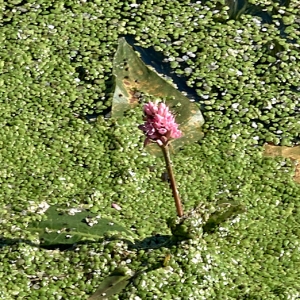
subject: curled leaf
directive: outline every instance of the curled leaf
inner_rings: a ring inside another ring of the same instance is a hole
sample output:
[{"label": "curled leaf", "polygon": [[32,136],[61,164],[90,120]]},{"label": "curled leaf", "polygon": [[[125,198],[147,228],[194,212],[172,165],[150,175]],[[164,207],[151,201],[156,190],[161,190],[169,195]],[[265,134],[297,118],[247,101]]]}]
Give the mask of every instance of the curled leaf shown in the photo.
[{"label": "curled leaf", "polygon": [[[143,63],[131,46],[127,42],[123,37],[119,41],[119,45],[114,58],[113,67],[113,72],[115,79],[115,90],[113,98],[112,111],[112,117],[117,118],[121,118],[127,110],[134,108],[140,104],[142,94],[152,96],[151,100],[154,98],[164,101],[176,116],[176,123],[178,123],[183,134],[181,138],[174,140],[172,143],[173,148],[177,149],[188,143],[194,142],[201,139],[203,135],[201,128],[204,123],[202,114],[196,103],[193,103],[172,85]],[[146,149],[152,154],[161,155],[161,149],[155,144],[149,144]]]}]

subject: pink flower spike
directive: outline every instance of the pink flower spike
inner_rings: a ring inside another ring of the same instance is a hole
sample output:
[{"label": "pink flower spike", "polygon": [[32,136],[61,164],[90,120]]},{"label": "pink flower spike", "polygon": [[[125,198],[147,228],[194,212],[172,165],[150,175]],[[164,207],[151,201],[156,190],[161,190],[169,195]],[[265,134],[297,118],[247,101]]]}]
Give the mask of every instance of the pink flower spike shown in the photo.
[{"label": "pink flower spike", "polygon": [[143,131],[146,136],[146,139],[143,145],[147,145],[150,141],[157,142],[161,147],[161,141],[164,141],[165,146],[169,141],[171,139],[179,138],[182,136],[182,132],[178,128],[179,125],[177,124],[173,115],[166,104],[161,102],[159,103],[150,102],[145,104],[143,109],[145,116],[144,120],[146,120],[144,124],[138,127]]}]

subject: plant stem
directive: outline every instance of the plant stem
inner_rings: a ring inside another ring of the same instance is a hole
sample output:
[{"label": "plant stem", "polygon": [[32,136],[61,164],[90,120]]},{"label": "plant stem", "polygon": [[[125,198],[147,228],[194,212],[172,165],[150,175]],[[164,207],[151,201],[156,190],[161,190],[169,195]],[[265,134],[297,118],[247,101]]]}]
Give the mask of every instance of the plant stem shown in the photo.
[{"label": "plant stem", "polygon": [[182,205],[178,190],[172,167],[172,164],[170,159],[169,146],[167,145],[162,145],[161,147],[163,152],[166,164],[166,166],[171,183],[171,188],[173,193],[174,201],[175,199],[175,204],[178,216],[181,217],[183,216],[183,212]]}]

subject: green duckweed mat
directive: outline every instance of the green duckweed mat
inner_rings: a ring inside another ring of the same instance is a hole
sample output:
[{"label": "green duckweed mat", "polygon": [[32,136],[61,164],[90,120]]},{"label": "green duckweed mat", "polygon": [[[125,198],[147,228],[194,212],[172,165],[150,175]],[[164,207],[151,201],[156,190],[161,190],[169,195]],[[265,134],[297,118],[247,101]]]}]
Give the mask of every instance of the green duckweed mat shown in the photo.
[{"label": "green duckweed mat", "polygon": [[[290,147],[299,144],[300,120],[300,65],[299,61],[300,27],[299,1],[157,1],[102,1],[73,1],[9,0],[0,2],[0,162],[0,298],[23,300],[88,299],[116,268],[123,267],[135,271],[148,268],[110,299],[174,299],[224,299],[298,299],[300,295],[300,185],[293,181],[295,161],[282,157],[267,157],[263,155],[265,143]],[[176,214],[169,184],[164,178],[164,161],[143,150],[143,135],[137,127],[142,122],[141,113],[135,110],[118,120],[107,118],[114,92],[113,61],[119,37],[133,37],[136,46],[156,53],[165,58],[152,63],[165,66],[167,77],[176,78],[190,89],[204,116],[204,138],[178,151],[172,158],[185,211],[201,203],[207,205],[227,201],[236,201],[245,207],[246,211],[198,239],[180,242],[174,245],[166,243],[170,235],[166,220]],[[116,235],[109,233],[94,242],[80,243],[66,247],[41,247],[39,236],[29,230],[29,224],[45,220],[46,208],[53,206],[75,211],[85,209],[126,229]],[[113,203],[119,204],[121,211],[111,207]]]}]

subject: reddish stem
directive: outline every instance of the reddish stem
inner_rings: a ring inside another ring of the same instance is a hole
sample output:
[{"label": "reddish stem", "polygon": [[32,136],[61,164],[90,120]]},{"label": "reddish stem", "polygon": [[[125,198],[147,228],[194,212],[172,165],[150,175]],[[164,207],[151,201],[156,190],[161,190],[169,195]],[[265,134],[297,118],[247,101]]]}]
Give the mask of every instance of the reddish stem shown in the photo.
[{"label": "reddish stem", "polygon": [[175,199],[175,204],[178,216],[181,217],[183,216],[183,212],[182,205],[177,186],[175,178],[172,167],[172,164],[170,159],[169,146],[164,144],[164,145],[161,146],[164,156],[166,164],[166,166],[170,180],[171,184],[171,188],[173,193],[174,201]]}]

